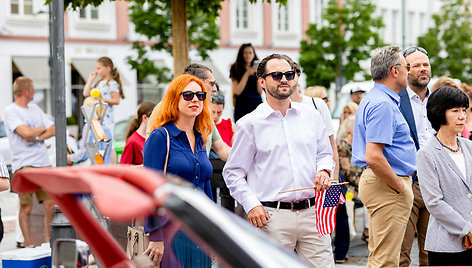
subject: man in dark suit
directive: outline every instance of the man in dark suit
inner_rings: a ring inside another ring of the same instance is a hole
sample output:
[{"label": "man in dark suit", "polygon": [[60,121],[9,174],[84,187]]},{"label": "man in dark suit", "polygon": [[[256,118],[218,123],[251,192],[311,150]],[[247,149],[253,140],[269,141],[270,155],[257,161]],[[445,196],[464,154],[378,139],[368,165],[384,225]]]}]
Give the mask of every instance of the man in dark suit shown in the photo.
[{"label": "man in dark suit", "polygon": [[[427,52],[422,47],[410,47],[404,51],[404,56],[406,60],[408,69],[408,87],[399,92],[401,111],[405,118],[410,128],[410,134],[414,141],[417,150],[424,145],[427,141],[435,132],[427,118],[426,105],[431,91],[427,88],[431,78],[431,69]],[[414,201],[401,249],[400,260],[400,266],[405,267],[409,266],[411,262],[410,253],[415,234],[417,232],[419,252],[419,266],[428,265],[427,253],[424,249],[424,244],[429,217],[429,213],[426,208],[420,191],[419,184],[415,173],[413,177],[413,185]]]}]

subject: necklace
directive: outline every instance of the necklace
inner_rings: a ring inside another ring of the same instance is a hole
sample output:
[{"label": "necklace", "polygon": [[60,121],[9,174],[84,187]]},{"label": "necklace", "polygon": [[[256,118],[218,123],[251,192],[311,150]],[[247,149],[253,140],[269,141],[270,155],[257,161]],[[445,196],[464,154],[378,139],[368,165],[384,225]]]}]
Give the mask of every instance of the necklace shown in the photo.
[{"label": "necklace", "polygon": [[458,152],[461,148],[460,143],[458,138],[456,136],[457,145],[458,145],[457,149],[454,149],[442,143],[437,137],[437,135],[435,135],[436,138],[440,144],[440,145],[449,150],[452,152]]}]

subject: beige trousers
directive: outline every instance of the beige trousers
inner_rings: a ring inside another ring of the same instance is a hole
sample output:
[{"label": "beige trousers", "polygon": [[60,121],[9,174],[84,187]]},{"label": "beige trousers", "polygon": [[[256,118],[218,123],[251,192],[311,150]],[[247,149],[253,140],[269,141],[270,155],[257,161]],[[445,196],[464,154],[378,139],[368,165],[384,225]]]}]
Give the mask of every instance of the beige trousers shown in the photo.
[{"label": "beige trousers", "polygon": [[301,259],[313,267],[326,268],[335,268],[330,235],[326,235],[320,238],[316,229],[316,224],[315,207],[313,206],[307,209],[297,211],[293,211],[286,209],[279,209],[268,207],[264,207],[270,218],[267,225],[261,229],[270,235],[277,242],[284,247],[293,252],[295,250]]},{"label": "beige trousers", "polygon": [[419,260],[419,266],[428,266],[428,252],[424,249],[426,233],[430,215],[425,205],[423,200],[418,181],[413,186],[414,201],[409,220],[407,226],[404,239],[401,247],[400,264],[399,266],[404,267],[410,266],[411,260],[410,254],[414,238],[415,233],[417,233],[418,240]]},{"label": "beige trousers", "polygon": [[411,211],[413,200],[413,194],[411,185],[412,181],[410,176],[398,176],[403,180],[404,186],[404,190],[399,194],[383,181],[378,178],[369,167],[361,175],[359,186],[359,197],[366,207],[369,215],[369,254],[367,268],[386,267],[397,267],[399,264],[401,245],[405,234],[406,227]]}]

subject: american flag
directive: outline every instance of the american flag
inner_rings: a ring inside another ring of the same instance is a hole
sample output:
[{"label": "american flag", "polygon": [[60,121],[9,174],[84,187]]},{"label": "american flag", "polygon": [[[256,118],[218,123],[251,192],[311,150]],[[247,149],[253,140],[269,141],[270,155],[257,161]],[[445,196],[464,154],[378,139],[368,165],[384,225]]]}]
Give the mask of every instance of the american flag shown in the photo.
[{"label": "american flag", "polygon": [[336,221],[336,216],[337,206],[340,200],[342,195],[341,190],[342,185],[333,185],[328,190],[324,190],[320,192],[315,194],[316,204],[316,227],[320,237],[332,233],[335,227]]}]

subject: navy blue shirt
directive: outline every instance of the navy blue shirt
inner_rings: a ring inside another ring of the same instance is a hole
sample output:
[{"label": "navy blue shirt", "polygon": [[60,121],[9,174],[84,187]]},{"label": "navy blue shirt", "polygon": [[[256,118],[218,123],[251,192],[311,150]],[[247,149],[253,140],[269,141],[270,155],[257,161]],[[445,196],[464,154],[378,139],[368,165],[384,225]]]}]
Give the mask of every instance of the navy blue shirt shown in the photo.
[{"label": "navy blue shirt", "polygon": [[416,147],[410,135],[410,129],[399,108],[400,100],[399,95],[385,85],[379,83],[375,83],[373,88],[362,100],[357,111],[354,127],[352,151],[352,161],[356,166],[363,167],[368,167],[365,161],[366,143],[376,143],[385,144],[383,151],[384,156],[396,174],[402,176],[407,176],[413,173],[416,169]]},{"label": "navy blue shirt", "polygon": [[208,158],[204,144],[203,139],[198,131],[195,131],[195,154],[193,153],[185,132],[177,128],[173,122],[168,123],[154,130],[146,141],[143,150],[143,165],[158,171],[163,171],[167,149],[167,135],[164,129],[165,126],[170,136],[170,149],[167,169],[167,173],[176,175],[194,184],[195,186],[204,191],[207,196],[212,199],[210,180],[212,173],[212,166]]}]

